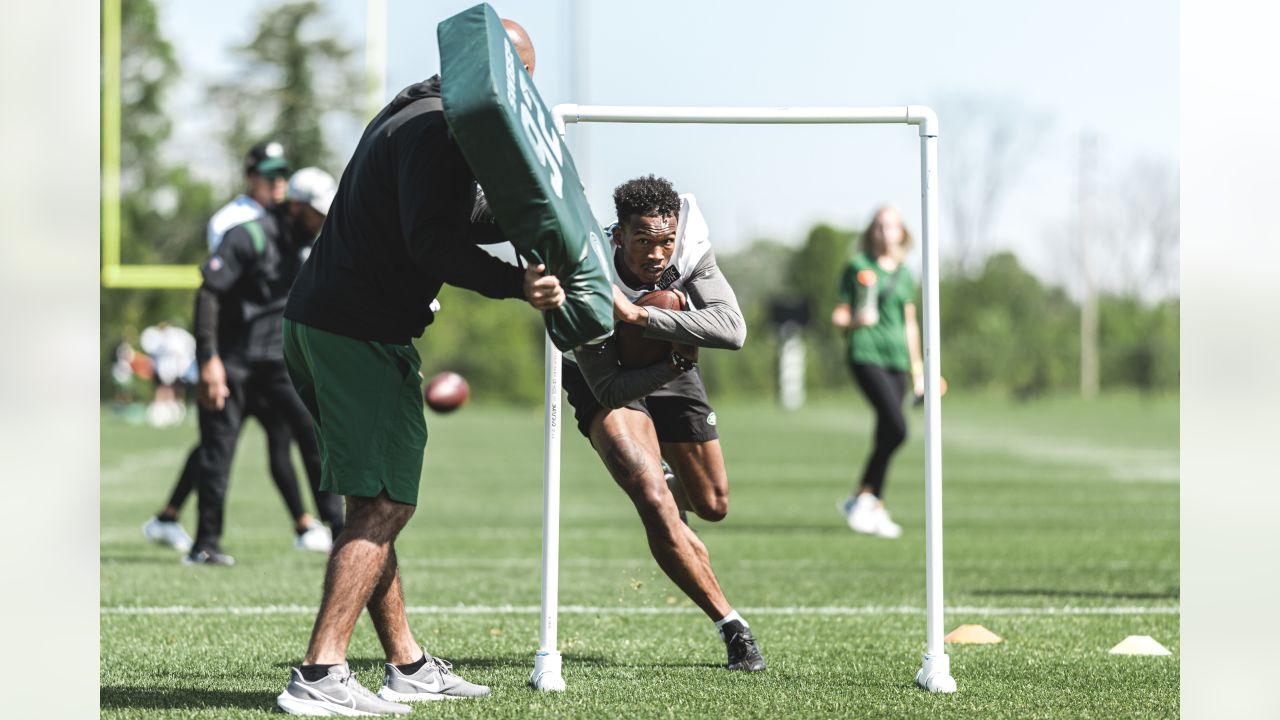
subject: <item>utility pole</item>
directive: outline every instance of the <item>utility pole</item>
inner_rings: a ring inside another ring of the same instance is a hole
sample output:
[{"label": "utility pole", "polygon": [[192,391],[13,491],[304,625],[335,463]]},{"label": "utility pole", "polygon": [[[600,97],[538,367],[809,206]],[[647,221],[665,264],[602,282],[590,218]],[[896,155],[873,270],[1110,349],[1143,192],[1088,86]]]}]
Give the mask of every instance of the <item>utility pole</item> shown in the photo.
[{"label": "utility pole", "polygon": [[366,38],[364,51],[365,57],[365,121],[370,120],[380,111],[386,101],[387,63],[387,12],[387,0],[366,0]]},{"label": "utility pole", "polygon": [[1089,398],[1096,396],[1099,390],[1098,326],[1098,304],[1090,248],[1091,237],[1094,232],[1093,198],[1097,157],[1097,137],[1087,130],[1081,134],[1078,196],[1078,214],[1077,231],[1080,243],[1081,277],[1083,296],[1081,304],[1080,389],[1082,397]]},{"label": "utility pole", "polygon": [[[589,84],[590,54],[590,32],[588,8],[589,3],[583,0],[567,0],[569,51],[567,66],[569,74],[567,103],[588,104],[587,89]],[[585,182],[590,173],[588,147],[589,125],[579,125],[570,136],[569,143],[579,177]]]}]

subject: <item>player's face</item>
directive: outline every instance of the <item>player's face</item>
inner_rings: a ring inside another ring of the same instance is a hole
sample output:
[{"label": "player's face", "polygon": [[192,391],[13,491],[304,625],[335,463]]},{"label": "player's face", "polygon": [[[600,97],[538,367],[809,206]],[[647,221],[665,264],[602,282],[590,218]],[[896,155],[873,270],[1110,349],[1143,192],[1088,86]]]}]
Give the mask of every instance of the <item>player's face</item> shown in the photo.
[{"label": "player's face", "polygon": [[326,217],[306,203],[290,200],[288,204],[288,210],[292,221],[308,235],[313,237],[319,233]]},{"label": "player's face", "polygon": [[287,178],[283,176],[265,176],[255,172],[248,175],[250,197],[264,207],[269,207],[283,202],[287,189]]},{"label": "player's face", "polygon": [[615,233],[615,239],[621,248],[625,267],[634,279],[644,284],[655,284],[668,265],[674,251],[678,218],[674,215],[662,216],[646,216],[632,215],[630,219],[622,223]]},{"label": "player's face", "polygon": [[896,211],[887,208],[880,211],[875,218],[873,229],[874,234],[878,237],[880,245],[880,253],[885,255],[896,254],[900,251],[904,236],[904,228],[900,217]]}]

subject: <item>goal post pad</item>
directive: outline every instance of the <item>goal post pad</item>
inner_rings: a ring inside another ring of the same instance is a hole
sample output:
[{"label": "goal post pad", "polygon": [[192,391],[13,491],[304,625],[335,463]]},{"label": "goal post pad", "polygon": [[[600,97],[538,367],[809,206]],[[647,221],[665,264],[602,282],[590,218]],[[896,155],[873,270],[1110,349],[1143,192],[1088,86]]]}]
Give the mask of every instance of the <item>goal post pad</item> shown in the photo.
[{"label": "goal post pad", "polygon": [[526,260],[544,265],[559,278],[566,293],[566,303],[558,310],[545,313],[546,328],[554,344],[563,351],[608,334],[613,328],[610,257],[570,154],[558,134],[552,118],[491,5],[481,3],[438,24],[444,114],[452,134],[482,189],[502,233]]}]

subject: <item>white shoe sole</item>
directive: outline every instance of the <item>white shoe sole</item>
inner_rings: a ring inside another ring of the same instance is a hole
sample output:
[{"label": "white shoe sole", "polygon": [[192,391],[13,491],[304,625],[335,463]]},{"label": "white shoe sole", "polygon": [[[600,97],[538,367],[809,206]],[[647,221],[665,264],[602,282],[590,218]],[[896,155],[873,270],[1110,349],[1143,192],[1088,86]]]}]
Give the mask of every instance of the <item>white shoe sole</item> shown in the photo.
[{"label": "white shoe sole", "polygon": [[868,534],[872,535],[877,534],[877,529],[873,518],[871,522],[861,522],[862,518],[850,514],[848,521],[848,525],[850,529],[859,534]]},{"label": "white shoe sole", "polygon": [[488,696],[460,696],[429,692],[411,693],[402,693],[391,689],[384,685],[377,694],[381,698],[388,701],[405,703],[414,702],[422,702],[444,700],[461,700],[474,699]]},{"label": "white shoe sole", "polygon": [[362,711],[345,706],[318,700],[302,700],[285,692],[277,697],[277,706],[287,714],[303,716],[339,716],[343,717],[364,716],[384,716],[379,714]]}]

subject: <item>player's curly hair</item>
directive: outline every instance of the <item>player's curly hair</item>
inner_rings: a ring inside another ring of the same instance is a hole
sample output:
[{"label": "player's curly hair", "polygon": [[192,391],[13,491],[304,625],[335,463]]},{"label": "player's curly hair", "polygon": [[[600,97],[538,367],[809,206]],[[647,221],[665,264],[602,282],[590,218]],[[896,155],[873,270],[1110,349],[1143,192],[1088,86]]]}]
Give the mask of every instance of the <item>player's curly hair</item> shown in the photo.
[{"label": "player's curly hair", "polygon": [[651,175],[645,177],[635,178],[624,183],[615,188],[613,195],[618,222],[628,222],[632,215],[665,217],[678,215],[680,210],[680,199],[669,180]]}]

